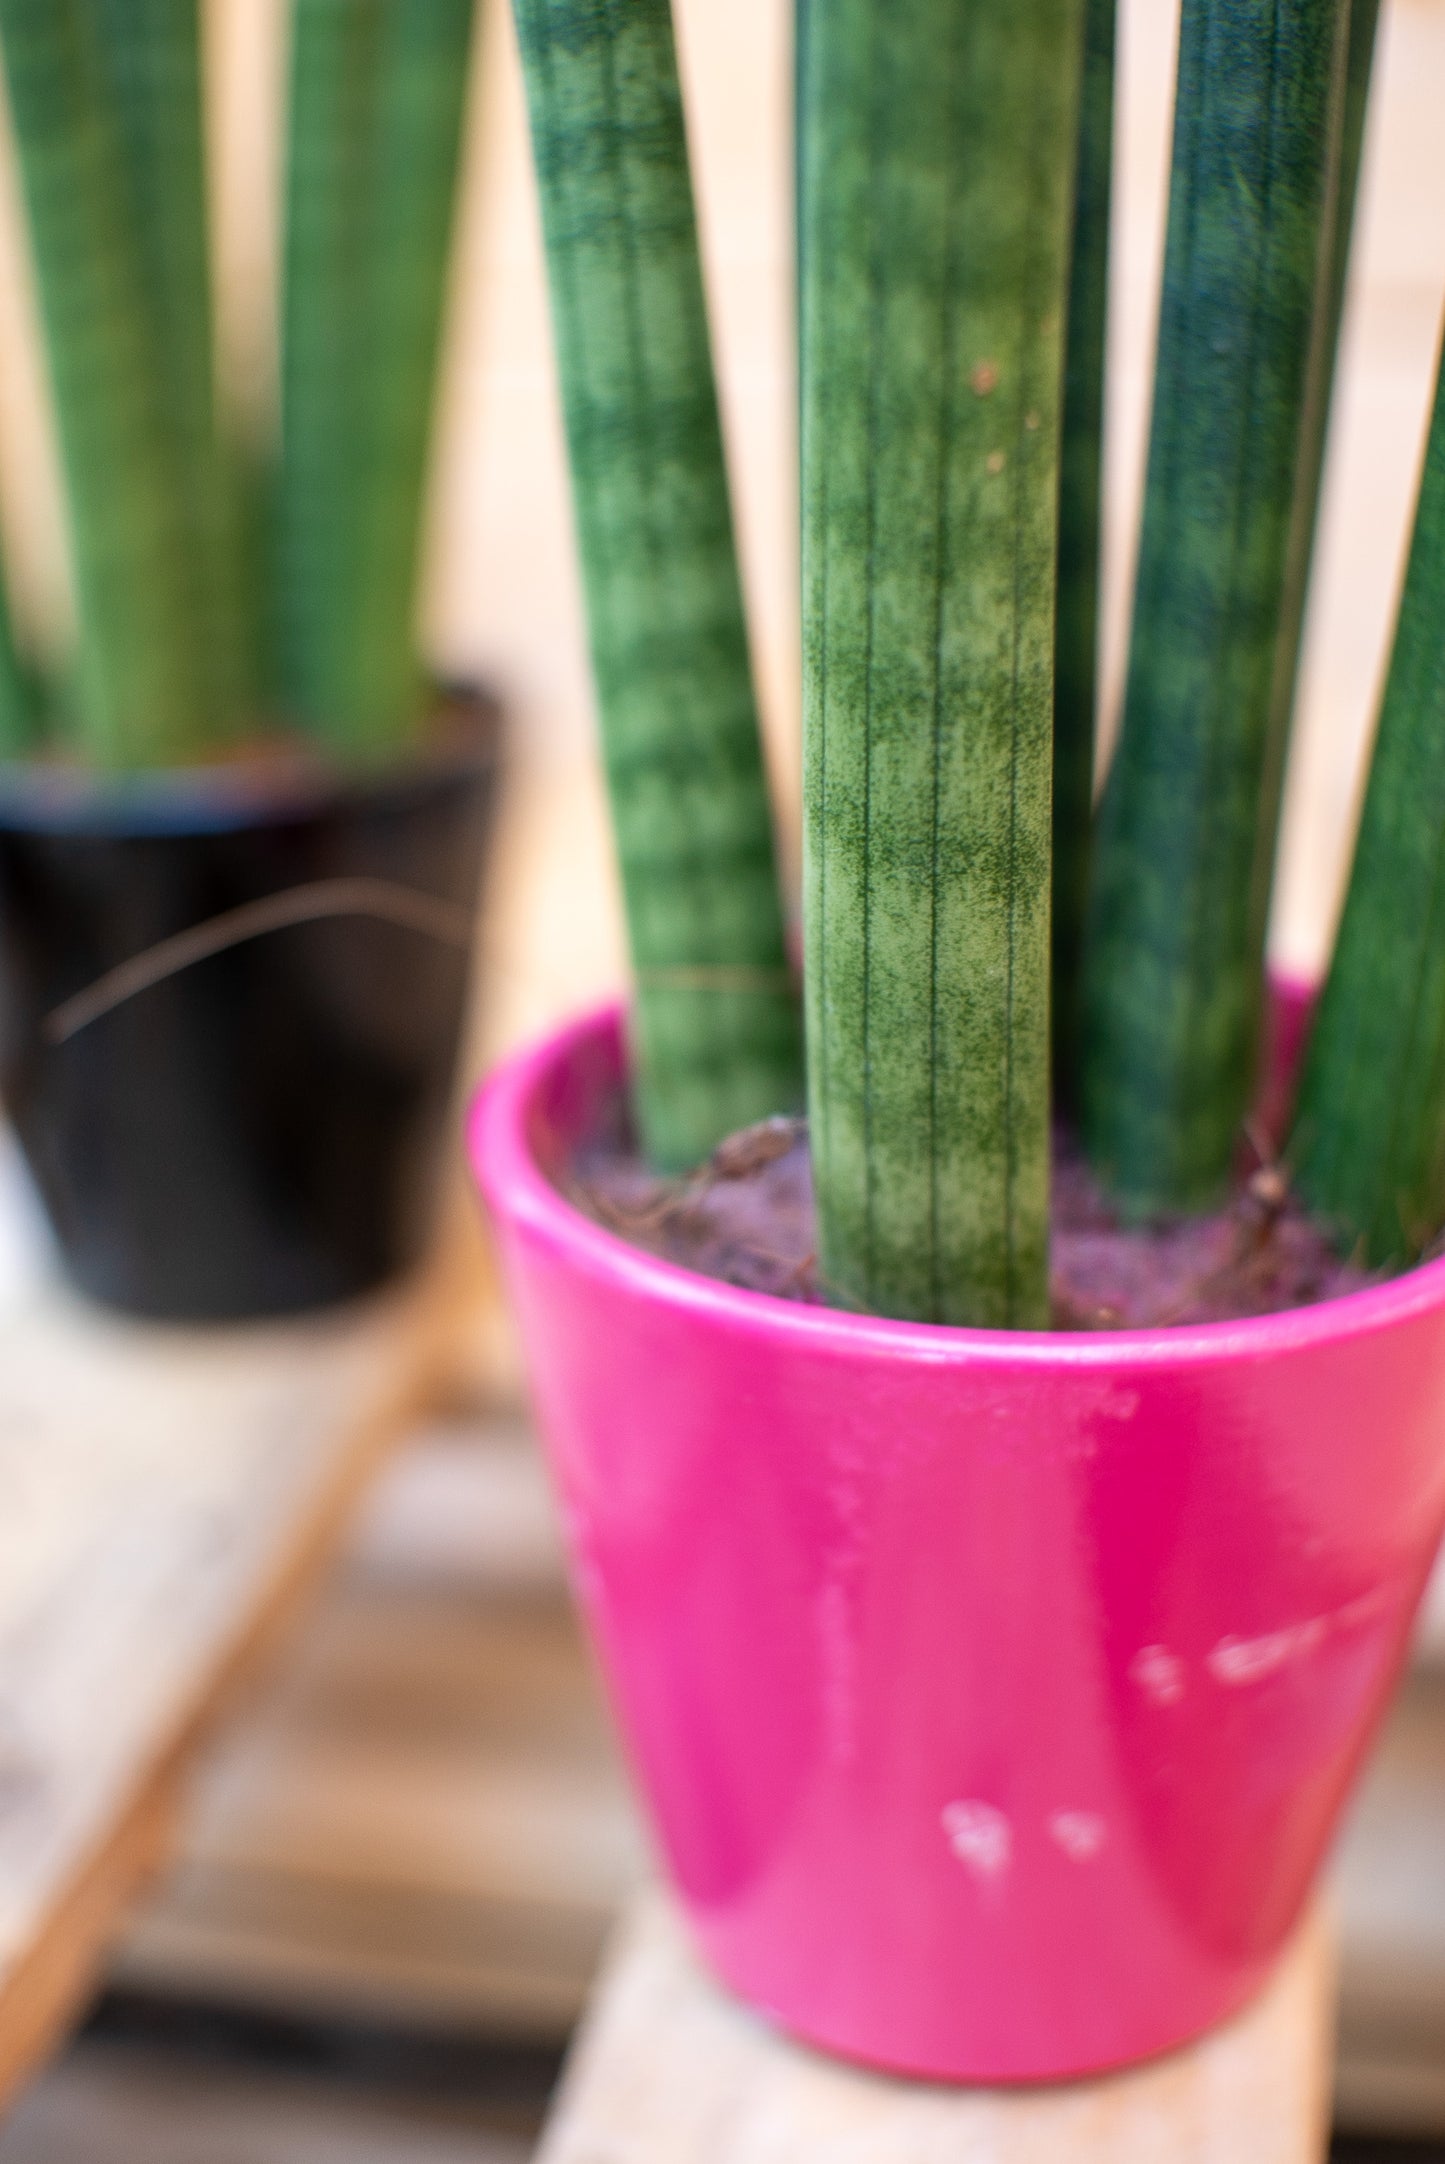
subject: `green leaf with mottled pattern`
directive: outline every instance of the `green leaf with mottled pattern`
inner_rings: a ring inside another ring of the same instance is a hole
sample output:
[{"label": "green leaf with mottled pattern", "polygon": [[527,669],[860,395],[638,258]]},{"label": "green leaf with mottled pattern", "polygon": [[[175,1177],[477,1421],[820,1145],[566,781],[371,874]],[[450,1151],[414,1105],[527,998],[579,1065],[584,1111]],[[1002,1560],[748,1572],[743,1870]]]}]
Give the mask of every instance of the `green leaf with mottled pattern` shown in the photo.
[{"label": "green leaf with mottled pattern", "polygon": [[1106,787],[1095,839],[1084,967],[1079,1088],[1081,1129],[1092,1160],[1124,1204],[1139,1212],[1209,1205],[1223,1191],[1254,1084],[1264,967],[1260,856],[1272,857],[1279,767],[1289,702],[1279,691],[1280,656],[1297,635],[1290,585],[1301,488],[1311,475],[1306,422],[1312,384],[1320,385],[1321,315],[1333,342],[1331,262],[1344,128],[1349,0],[1184,0],[1170,206],[1147,485],[1122,736]]},{"label": "green leaf with mottled pattern", "polygon": [[1370,1265],[1397,1266],[1415,1261],[1445,1223],[1445,640],[1445,369],[1442,365],[1437,384],[1409,560],[1360,829],[1338,942],[1308,1053],[1290,1154],[1305,1199]]},{"label": "green leaf with mottled pattern", "polygon": [[805,902],[810,1123],[824,1281],[835,1298],[874,1312],[957,1324],[1035,1326],[1047,1323],[1052,709],[1061,382],[1083,20],[1083,0],[814,0],[803,89]]},{"label": "green leaf with mottled pattern", "polygon": [[80,621],[75,717],[87,749],[100,764],[113,766],[181,761],[204,750],[211,738],[202,627],[194,611],[181,448],[172,428],[161,338],[141,250],[137,202],[105,61],[98,0],[0,0],[0,35],[24,188],[64,470]]},{"label": "green leaf with mottled pattern", "polygon": [[1056,618],[1051,1011],[1054,1091],[1063,1110],[1072,1110],[1077,1052],[1077,1004],[1092,827],[1095,750],[1103,441],[1117,0],[1086,0],[1084,66],[1080,104],[1061,445],[1057,613]]},{"label": "green leaf with mottled pattern", "polygon": [[283,311],[282,456],[276,494],[276,613],[283,704],[337,751],[376,756],[404,741],[416,729],[424,698],[415,619],[428,462],[474,12],[473,0],[294,0]]},{"label": "green leaf with mottled pattern", "polygon": [[34,748],[39,722],[38,704],[34,679],[17,647],[5,579],[0,575],[0,759],[22,758]]},{"label": "green leaf with mottled pattern", "polygon": [[249,722],[252,686],[230,465],[218,431],[199,0],[94,0],[107,92],[127,172],[129,203],[161,377],[169,451],[177,469],[182,534],[179,570],[195,640],[208,735],[221,745]]},{"label": "green leaf with mottled pattern", "polygon": [[639,1123],[646,1152],[664,1170],[694,1165],[729,1131],[801,1102],[800,1021],[787,963],[699,260],[682,108],[668,0],[515,0],[541,201],[594,676],[636,980],[635,1045]]}]

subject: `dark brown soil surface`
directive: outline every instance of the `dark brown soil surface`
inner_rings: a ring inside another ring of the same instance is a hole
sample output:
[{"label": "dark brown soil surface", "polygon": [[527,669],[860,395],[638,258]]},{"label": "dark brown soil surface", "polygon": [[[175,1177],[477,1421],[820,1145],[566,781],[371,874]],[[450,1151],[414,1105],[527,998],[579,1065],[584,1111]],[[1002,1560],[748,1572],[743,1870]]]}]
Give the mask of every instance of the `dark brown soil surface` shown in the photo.
[{"label": "dark brown soil surface", "polygon": [[[1324,1234],[1294,1199],[1279,1168],[1266,1165],[1244,1181],[1228,1206],[1212,1214],[1136,1226],[1121,1225],[1080,1156],[1063,1143],[1056,1145],[1052,1211],[1051,1287],[1056,1328],[1101,1330],[1166,1326],[1253,1316],[1304,1306],[1359,1289],[1370,1281],[1362,1269],[1337,1257]],[[576,1160],[564,1185],[568,1197],[590,1217],[638,1246],[676,1264],[742,1287],[807,1303],[826,1304],[827,1290],[818,1277],[806,1127],[802,1121],[772,1120],[728,1139],[702,1170],[684,1180],[662,1180],[646,1169],[628,1140],[620,1104],[613,1127]]]}]

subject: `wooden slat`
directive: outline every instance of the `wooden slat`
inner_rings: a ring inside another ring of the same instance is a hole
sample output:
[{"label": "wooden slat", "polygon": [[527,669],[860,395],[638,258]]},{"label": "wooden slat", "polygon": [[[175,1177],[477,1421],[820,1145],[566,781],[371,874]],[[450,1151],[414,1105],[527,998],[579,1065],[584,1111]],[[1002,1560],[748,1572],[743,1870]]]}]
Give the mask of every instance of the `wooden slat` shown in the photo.
[{"label": "wooden slat", "polygon": [[1418,1668],[1401,1693],[1346,1826],[1336,1861],[1335,1902],[1340,1921],[1343,1958],[1336,2116],[1354,2129],[1440,2138],[1445,2134],[1445,1676],[1437,1664]]},{"label": "wooden slat", "polygon": [[198,1737],[324,1561],[385,1450],[444,1385],[469,1293],[448,1262],[409,1287],[337,1318],[263,1329],[186,1331],[125,1323],[88,1309],[43,1279],[12,1287],[0,1311],[0,2101],[33,2068],[83,2000],[120,1916],[166,1847],[177,1780]]},{"label": "wooden slat", "polygon": [[438,2084],[425,2066],[384,2076],[333,2069],[239,2048],[182,2051],[132,2040],[87,2036],[32,2087],[0,2129],[0,2164],[255,2164],[529,2164],[538,2115],[531,2098],[491,2097],[484,2080]]},{"label": "wooden slat", "polygon": [[537,2164],[1060,2164],[1313,2164],[1323,2157],[1333,1989],[1326,1933],[1317,1919],[1305,1930],[1273,1984],[1252,2009],[1195,2047],[1137,2070],[1095,2082],[1031,2091],[956,2090],[877,2078],[788,2044],[730,2000],[702,1973],[668,1904],[652,1895],[628,1919],[574,2058]]},{"label": "wooden slat", "polygon": [[43,1922],[11,1963],[0,1998],[0,2107],[48,2055],[88,1995],[101,1954],[124,1907],[164,1859],[179,1819],[175,1781],[158,1770],[59,1892]]},{"label": "wooden slat", "polygon": [[177,1858],[120,1943],[110,1974],[121,1987],[315,2017],[360,2017],[562,2041],[584,2007],[614,1915],[643,1877],[644,1850],[592,1673],[562,1589],[553,1518],[534,1447],[521,1422],[499,1418],[442,1421],[415,1437],[383,1476],[278,1675],[218,1738],[192,1794]]}]

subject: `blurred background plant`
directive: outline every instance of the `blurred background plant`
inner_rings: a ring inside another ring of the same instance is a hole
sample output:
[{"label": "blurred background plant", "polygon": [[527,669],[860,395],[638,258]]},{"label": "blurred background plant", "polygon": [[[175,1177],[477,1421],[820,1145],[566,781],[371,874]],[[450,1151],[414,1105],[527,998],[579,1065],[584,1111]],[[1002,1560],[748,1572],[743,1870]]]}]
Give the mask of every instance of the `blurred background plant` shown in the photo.
[{"label": "blurred background plant", "polygon": [[295,0],[290,12],[279,436],[272,445],[248,445],[217,394],[204,24],[201,0],[2,0],[0,37],[62,461],[76,608],[74,643],[47,672],[41,697],[8,629],[0,641],[0,744],[13,757],[58,749],[112,769],[209,759],[291,728],[337,757],[377,759],[414,737],[427,701],[414,628],[423,510],[473,22],[473,0]]}]

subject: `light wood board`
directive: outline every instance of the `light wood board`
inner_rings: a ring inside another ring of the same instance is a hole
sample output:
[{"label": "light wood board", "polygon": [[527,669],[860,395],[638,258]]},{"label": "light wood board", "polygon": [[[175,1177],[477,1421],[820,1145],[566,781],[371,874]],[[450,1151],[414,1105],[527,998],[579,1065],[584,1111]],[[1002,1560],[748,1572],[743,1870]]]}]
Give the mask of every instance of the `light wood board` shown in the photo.
[{"label": "light wood board", "polygon": [[87,2037],[34,2085],[0,2129],[0,2164],[528,2164],[535,2142],[535,2113],[491,2105],[487,2097],[435,2091],[422,2081],[377,2080],[348,2067],[344,2071],[210,2052],[187,2053]]},{"label": "light wood board", "polygon": [[1407,1682],[1378,1745],[1339,1847],[1334,1878],[1342,1951],[1342,1985],[1336,2119],[1353,2130],[1445,2138],[1445,1673],[1436,1665],[1419,1668]]},{"label": "light wood board", "polygon": [[1325,2151],[1333,1982],[1327,1937],[1318,1919],[1306,1928],[1274,1982],[1255,2006],[1200,2044],[1146,2067],[1098,2081],[1030,2091],[962,2090],[877,2078],[789,2044],[728,1998],[702,1973],[669,1906],[655,1894],[640,1903],[626,1923],[566,2079],[537,2164],[1241,2164],[1318,2164]]},{"label": "light wood board", "polygon": [[414,1436],[384,1472],[279,1670],[217,1738],[193,1787],[175,1859],[120,1941],[109,1975],[120,1988],[306,2019],[385,2021],[392,2027],[562,2041],[584,2008],[614,1916],[645,1875],[645,1848],[594,1679],[561,1585],[554,1519],[534,1447],[522,1422],[499,1417],[440,1420]]},{"label": "light wood board", "polygon": [[264,1329],[187,1331],[126,1323],[89,1309],[42,1278],[12,1290],[0,1309],[0,2101],[34,2067],[81,2005],[121,1915],[172,1839],[178,1784],[193,1746],[244,1665],[260,1651],[326,1556],[384,1451],[444,1384],[470,1295],[448,1263],[407,1288],[336,1318]]}]

